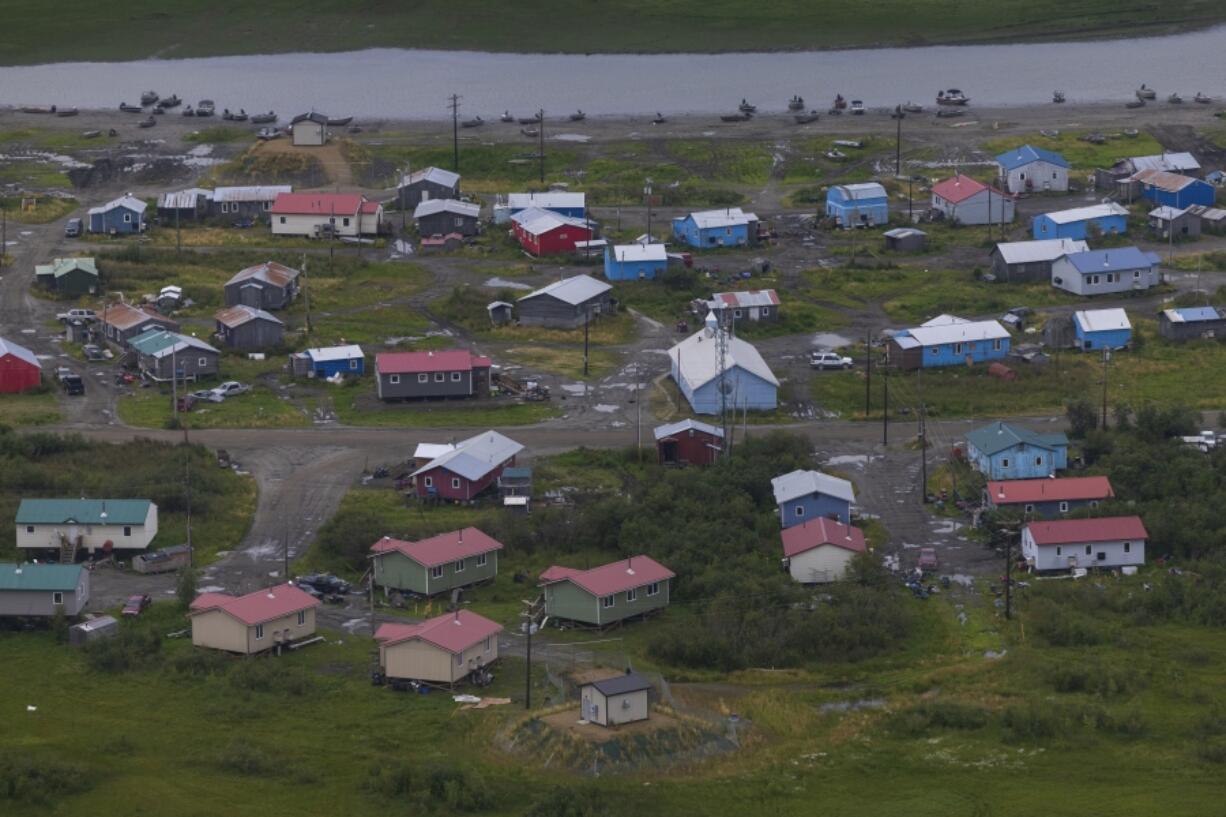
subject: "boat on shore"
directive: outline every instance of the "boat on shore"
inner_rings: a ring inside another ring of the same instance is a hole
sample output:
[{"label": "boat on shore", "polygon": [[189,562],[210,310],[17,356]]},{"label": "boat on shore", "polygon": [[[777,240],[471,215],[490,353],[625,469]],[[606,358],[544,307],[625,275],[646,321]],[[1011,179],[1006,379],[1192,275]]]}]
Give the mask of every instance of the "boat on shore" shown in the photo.
[{"label": "boat on shore", "polygon": [[52,114],[57,111],[57,107],[53,105],[51,106],[24,106],[19,109],[22,113],[37,114]]},{"label": "boat on shore", "polygon": [[232,112],[228,109],[224,109],[222,119],[226,121],[243,122],[248,120],[248,116],[244,109],[242,109],[238,112]]},{"label": "boat on shore", "polygon": [[484,120],[479,116],[469,119],[461,121],[461,127],[466,128],[474,128],[482,126],[484,124]]},{"label": "boat on shore", "polygon": [[504,111],[504,113],[499,117],[499,121],[503,123],[514,123],[515,119],[508,111]]},{"label": "boat on shore", "polygon": [[943,91],[938,91],[936,101],[938,105],[953,106],[965,106],[969,104],[970,98],[963,93],[960,89],[953,88]]},{"label": "boat on shore", "polygon": [[824,153],[825,158],[835,161],[842,161],[848,158],[846,154],[836,148],[832,148]]},{"label": "boat on shore", "polygon": [[102,134],[101,130],[87,130],[80,133],[81,138],[85,139],[89,139],[98,138]]},{"label": "boat on shore", "polygon": [[866,110],[864,103],[861,100],[853,99],[850,104],[849,112],[853,115],[863,115]]},{"label": "boat on shore", "polygon": [[152,105],[158,102],[159,96],[157,92],[150,90],[149,91],[143,92],[140,97],[140,101],[142,105]]},{"label": "boat on shore", "polygon": [[922,113],[924,109],[922,105],[916,104],[909,101],[900,107],[902,111],[908,113]]},{"label": "boat on shore", "polygon": [[572,122],[578,122],[582,121],[586,119],[586,114],[580,109],[574,113],[569,115],[568,119]]},{"label": "boat on shore", "polygon": [[250,121],[254,124],[272,124],[277,122],[278,116],[272,111],[266,112],[268,113],[252,115]]},{"label": "boat on shore", "polygon": [[755,105],[748,103],[744,97],[738,107],[738,109],[743,113],[751,114],[756,113],[757,109]]},{"label": "boat on shore", "polygon": [[171,96],[158,101],[156,106],[158,109],[167,110],[181,105],[182,101],[178,96],[172,94]]},{"label": "boat on shore", "polygon": [[752,117],[752,113],[743,112],[735,113],[736,114],[721,115],[720,120],[727,123],[732,123],[749,121]]},{"label": "boat on shore", "polygon": [[55,115],[59,117],[66,117],[77,116],[79,112],[77,108],[73,107],[68,108],[57,108],[55,111]]},{"label": "boat on shore", "polygon": [[1065,91],[1056,90],[1053,93],[1052,103],[1056,104],[1060,104],[1065,103],[1066,99]]},{"label": "boat on shore", "polygon": [[1136,138],[1139,134],[1139,130],[1135,128],[1126,128],[1122,130],[1123,137],[1132,138]]},{"label": "boat on shore", "polygon": [[1156,100],[1156,90],[1149,88],[1143,83],[1135,92],[1137,99],[1142,100]]},{"label": "boat on shore", "polygon": [[539,129],[529,127],[521,128],[521,134],[526,137],[533,138],[539,137],[540,133]]},{"label": "boat on shore", "polygon": [[816,110],[811,110],[806,114],[795,114],[794,119],[797,124],[808,124],[819,120],[819,114]]},{"label": "boat on shore", "polygon": [[794,95],[789,101],[787,107],[790,112],[799,112],[804,110],[805,104],[803,98],[798,95]]},{"label": "boat on shore", "polygon": [[847,108],[847,100],[840,94],[836,94],[836,97],[832,105],[832,109],[836,109],[841,111]]},{"label": "boat on shore", "polygon": [[1139,98],[1138,99],[1131,101],[1125,103],[1125,107],[1131,109],[1136,109],[1144,107],[1146,104],[1146,100]]},{"label": "boat on shore", "polygon": [[937,110],[936,114],[937,118],[951,118],[964,116],[965,112],[959,108],[942,108]]},{"label": "boat on shore", "polygon": [[1169,95],[1166,101],[1170,104],[1182,104],[1184,101],[1181,95],[1176,92]]},{"label": "boat on shore", "polygon": [[207,117],[215,115],[215,103],[209,99],[203,99],[198,102],[196,107],[195,116],[200,117]]},{"label": "boat on shore", "polygon": [[195,117],[195,112],[192,107],[193,106],[189,105],[182,111],[181,115],[185,117]]},{"label": "boat on shore", "polygon": [[352,121],[354,117],[352,116],[345,116],[347,117],[333,118],[328,118],[328,125],[332,127],[341,127],[349,125]]},{"label": "boat on shore", "polygon": [[537,114],[529,117],[520,117],[517,122],[522,125],[533,125],[541,123],[541,116]]},{"label": "boat on shore", "polygon": [[143,128],[150,128],[155,126],[157,121],[154,116],[150,115],[144,120],[138,123],[138,127]]},{"label": "boat on shore", "polygon": [[657,112],[656,116],[652,120],[652,124],[655,125],[663,124],[667,122],[667,120],[661,112]]},{"label": "boat on shore", "polygon": [[1197,92],[1194,97],[1194,102],[1201,104],[1209,104],[1213,101],[1211,97],[1201,92]]},{"label": "boat on shore", "polygon": [[125,102],[121,102],[118,109],[122,112],[131,113],[143,113],[143,108],[138,105],[130,105]]}]

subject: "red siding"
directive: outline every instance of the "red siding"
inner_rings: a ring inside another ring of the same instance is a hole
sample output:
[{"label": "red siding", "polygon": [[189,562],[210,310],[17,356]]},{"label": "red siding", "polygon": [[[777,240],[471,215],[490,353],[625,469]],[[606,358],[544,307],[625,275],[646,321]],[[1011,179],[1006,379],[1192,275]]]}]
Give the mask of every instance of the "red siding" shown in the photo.
[{"label": "red siding", "polygon": [[41,372],[38,368],[11,354],[5,354],[0,360],[0,393],[16,393],[25,391],[40,384],[41,380]]},{"label": "red siding", "polygon": [[514,232],[522,247],[533,255],[561,254],[574,252],[576,242],[591,240],[594,232],[586,227],[564,225],[557,227],[538,236],[527,232],[519,224],[514,223]]},{"label": "red siding", "polygon": [[[513,467],[516,459],[511,459],[495,468],[479,480],[471,481],[457,475],[443,467],[439,467],[419,475],[415,480],[415,491],[418,496],[424,498],[430,496],[425,479],[430,478],[437,497],[448,500],[465,501],[474,498],[495,483],[505,467]],[[459,479],[459,488],[452,487],[452,479]]]},{"label": "red siding", "polygon": [[[659,462],[682,462],[697,465],[709,465],[714,463],[718,457],[721,441],[717,436],[695,429],[691,431],[683,431],[657,442]],[[671,444],[675,447],[675,454],[669,461],[665,457],[665,448]]]}]

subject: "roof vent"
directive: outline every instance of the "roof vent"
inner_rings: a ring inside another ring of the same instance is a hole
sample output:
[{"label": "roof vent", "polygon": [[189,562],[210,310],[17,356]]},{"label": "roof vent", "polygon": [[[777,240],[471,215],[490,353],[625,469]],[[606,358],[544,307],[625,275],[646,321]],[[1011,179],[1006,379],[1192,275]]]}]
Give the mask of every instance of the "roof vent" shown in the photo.
[{"label": "roof vent", "polygon": [[267,598],[271,600],[275,600],[276,598],[275,594],[270,590],[267,594]]}]

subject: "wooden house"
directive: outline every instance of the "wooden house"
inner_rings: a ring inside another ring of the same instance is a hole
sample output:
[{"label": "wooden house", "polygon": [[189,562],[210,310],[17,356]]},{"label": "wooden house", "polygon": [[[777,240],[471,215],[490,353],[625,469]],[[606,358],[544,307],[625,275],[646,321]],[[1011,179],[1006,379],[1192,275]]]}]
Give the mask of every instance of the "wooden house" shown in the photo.
[{"label": "wooden house", "polygon": [[852,560],[858,554],[865,553],[867,549],[863,533],[859,528],[844,524],[827,517],[808,518],[800,524],[785,527],[781,533],[784,566],[794,581],[805,584],[818,584],[838,581],[844,578]]},{"label": "wooden house", "polygon": [[158,508],[152,501],[143,499],[83,499],[22,499],[15,516],[16,546],[21,552],[62,557],[85,551],[90,554],[145,550],[158,534]]},{"label": "wooden house", "polygon": [[1017,194],[1037,192],[1069,192],[1069,162],[1059,153],[1026,144],[995,157],[1005,189],[1008,193]]},{"label": "wooden house", "polygon": [[1064,239],[1048,239],[1013,242],[1003,242],[996,244],[990,255],[994,280],[1001,283],[1047,282],[1051,280],[1052,264],[1063,255],[1090,250],[1089,245],[1084,240]]},{"label": "wooden house", "polygon": [[291,185],[256,185],[254,186],[234,186],[218,187],[213,191],[208,204],[208,213],[210,220],[230,224],[241,221],[261,221],[270,222],[272,207],[279,195],[294,192]]},{"label": "wooden house", "polygon": [[191,604],[189,610],[193,645],[247,655],[278,649],[314,636],[316,631],[316,610],[322,603],[292,584],[286,583],[240,596],[214,592],[201,593]]},{"label": "wooden house", "polygon": [[506,467],[514,466],[516,457],[523,449],[522,445],[496,431],[490,430],[456,443],[455,447],[423,465],[412,473],[414,491],[418,497],[468,502],[493,485]]},{"label": "wooden house", "polygon": [[672,221],[672,234],[675,241],[700,249],[706,248],[745,246],[757,243],[759,220],[755,213],[746,212],[736,206],[722,209],[693,212]]},{"label": "wooden house", "polygon": [[127,194],[105,204],[92,208],[88,212],[88,231],[95,234],[114,235],[123,235],[143,232],[146,227],[144,218],[147,207],[145,202]]},{"label": "wooden house", "polygon": [[825,204],[825,217],[834,221],[839,228],[847,229],[885,225],[889,223],[889,201],[885,188],[877,182],[865,182],[853,184],[835,185],[827,189]]},{"label": "wooden house", "polygon": [[159,329],[178,333],[180,328],[177,322],[159,313],[150,307],[138,307],[123,303],[108,304],[104,309],[102,316],[102,328],[104,337],[112,343],[122,348],[126,348],[130,340],[150,329]]},{"label": "wooden house", "polygon": [[300,271],[270,260],[238,271],[224,286],[224,298],[227,306],[245,305],[257,309],[273,311],[287,308],[298,295]]},{"label": "wooden house", "polygon": [[669,582],[676,574],[644,554],[586,570],[575,569],[554,565],[541,574],[540,580],[544,593],[546,615],[551,618],[600,627],[647,615],[668,606],[670,596]]},{"label": "wooden house", "polygon": [[850,481],[812,470],[796,470],[772,479],[772,490],[779,510],[781,526],[785,528],[800,525],[814,518],[827,518],[836,520],[845,525],[850,525],[851,508],[855,500],[854,487]]},{"label": "wooden house", "polygon": [[0,394],[10,394],[23,392],[41,385],[41,365],[36,355],[25,347],[0,337]]},{"label": "wooden house", "polygon": [[35,278],[38,284],[51,291],[74,297],[97,293],[100,278],[95,259],[91,257],[79,258],[56,258],[49,264],[35,265]]},{"label": "wooden house", "polygon": [[1184,341],[1196,339],[1226,337],[1226,312],[1212,306],[1165,309],[1159,313],[1158,328],[1159,334],[1166,339],[1176,341]]},{"label": "wooden house", "polygon": [[388,678],[451,686],[471,676],[485,682],[488,669],[499,656],[498,634],[504,629],[501,625],[469,610],[456,610],[416,624],[394,622],[381,624],[374,635],[379,647],[379,663],[381,672]]},{"label": "wooden house", "polygon": [[423,202],[437,200],[458,200],[461,193],[460,186],[461,178],[460,174],[432,166],[404,175],[397,188],[397,205],[403,211],[412,211]]},{"label": "wooden house", "polygon": [[593,226],[584,219],[561,215],[553,211],[536,208],[532,208],[517,213],[511,217],[513,235],[525,251],[535,256],[570,254],[576,250],[576,242],[589,241],[595,236]]},{"label": "wooden house", "polygon": [[220,351],[208,344],[192,336],[156,329],[151,329],[130,340],[129,346],[136,359],[137,366],[143,375],[157,382],[168,382],[174,379],[182,381],[193,381],[205,377],[216,377],[219,373]]},{"label": "wooden house", "polygon": [[69,617],[75,617],[81,613],[90,600],[90,572],[75,564],[13,563],[0,563],[0,619],[33,617],[50,618],[60,612]]},{"label": "wooden house", "polygon": [[659,426],[654,429],[659,464],[704,466],[714,464],[724,450],[724,432],[722,428],[689,419]]},{"label": "wooden house", "polygon": [[932,188],[932,208],[943,214],[944,218],[952,223],[966,225],[977,225],[1011,223],[1015,217],[1015,202],[1013,197],[993,187],[961,174],[956,174],[950,178],[937,183]]},{"label": "wooden house", "polygon": [[997,320],[969,321],[954,316],[942,315],[919,326],[898,331],[888,342],[887,349],[890,363],[908,372],[918,369],[959,365],[963,366],[1003,359],[1009,354],[1011,339],[1009,332]]},{"label": "wooden house", "polygon": [[706,415],[718,414],[725,409],[767,411],[777,408],[779,382],[756,348],[750,343],[719,328],[714,315],[708,314],[707,324],[703,329],[678,343],[669,350],[670,374],[695,413]]},{"label": "wooden house", "polygon": [[1056,518],[1084,508],[1095,508],[1115,497],[1109,478],[1102,476],[1090,476],[1053,479],[1034,479],[989,481],[984,491],[984,507],[990,510],[1016,510],[1027,517]]},{"label": "wooden house", "polygon": [[383,401],[421,399],[486,397],[490,390],[490,372],[492,364],[490,359],[463,349],[406,352],[381,352],[376,355],[376,394]]},{"label": "wooden house", "polygon": [[236,305],[218,311],[215,315],[216,335],[226,347],[239,350],[260,350],[279,345],[282,341],[285,327],[282,321],[265,310],[244,305]]},{"label": "wooden house", "polygon": [[480,204],[464,202],[452,199],[431,199],[418,203],[412,213],[417,225],[419,234],[423,236],[446,235],[457,234],[463,237],[476,236],[480,229]]},{"label": "wooden house", "polygon": [[1039,433],[1017,425],[999,421],[967,433],[967,460],[990,480],[1034,479],[1051,477],[1058,471],[1067,468],[1068,437],[1062,432]]},{"label": "wooden house", "polygon": [[603,314],[610,314],[614,311],[615,303],[610,285],[585,274],[575,276],[557,281],[517,299],[517,309],[520,324],[568,329],[580,327]]},{"label": "wooden house", "polygon": [[1023,526],[1021,538],[1021,554],[1031,569],[1038,572],[1077,569],[1108,569],[1144,565],[1148,532],[1139,516],[1124,516],[1058,520],[1032,521]]},{"label": "wooden house", "polygon": [[406,541],[384,537],[371,546],[371,558],[376,584],[384,588],[385,594],[396,591],[427,597],[449,592],[453,589],[495,580],[498,569],[498,553],[504,546],[474,526],[442,534],[418,541]]}]

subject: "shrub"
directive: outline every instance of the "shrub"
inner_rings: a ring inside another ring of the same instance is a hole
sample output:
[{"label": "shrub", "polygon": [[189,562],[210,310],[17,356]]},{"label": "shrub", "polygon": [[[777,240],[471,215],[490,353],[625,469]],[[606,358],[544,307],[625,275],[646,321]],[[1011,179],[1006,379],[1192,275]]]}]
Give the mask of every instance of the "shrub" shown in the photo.
[{"label": "shrub", "polygon": [[300,668],[281,665],[271,659],[249,659],[238,662],[229,675],[228,680],[229,684],[236,689],[256,693],[268,693],[273,692],[302,697],[314,688],[314,679]]},{"label": "shrub", "polygon": [[1130,695],[1144,686],[1144,678],[1132,667],[1114,665],[1094,657],[1081,660],[1061,661],[1047,671],[1047,680],[1057,692],[1070,693],[1080,692],[1106,697]]},{"label": "shrub", "polygon": [[83,654],[90,667],[96,671],[113,673],[128,672],[146,668],[161,651],[162,641],[159,635],[151,629],[144,629],[129,626],[122,627],[115,637],[95,641],[86,645],[83,650]]},{"label": "shrub", "polygon": [[1032,628],[1052,646],[1093,646],[1106,642],[1109,637],[1108,629],[1097,620],[1066,605],[1061,605],[1050,599],[1040,598],[1033,601],[1030,606],[1030,616]]},{"label": "shrub", "polygon": [[434,809],[445,813],[486,811],[495,805],[488,788],[481,776],[460,768],[439,766],[419,770],[402,761],[388,766],[378,764],[370,766],[365,787],[369,792],[395,799],[407,799],[425,809]]},{"label": "shrub", "polygon": [[234,738],[222,752],[218,759],[218,764],[223,770],[236,774],[250,776],[271,774],[277,771],[276,764],[268,753],[242,738]]},{"label": "shrub", "polygon": [[552,789],[532,803],[528,810],[524,813],[524,817],[606,817],[611,813],[607,799],[594,789],[569,786],[559,786]]},{"label": "shrub", "polygon": [[1199,743],[1197,749],[1198,756],[1204,761],[1216,764],[1226,764],[1226,739],[1220,738],[1215,738],[1210,740]]},{"label": "shrub", "polygon": [[982,728],[989,723],[989,712],[982,707],[951,701],[934,701],[922,703],[896,713],[890,720],[891,729],[900,734],[915,736],[923,735],[934,729],[959,730],[974,730]]},{"label": "shrub", "polygon": [[6,800],[39,804],[45,804],[62,795],[79,793],[90,789],[91,781],[86,770],[80,766],[55,759],[30,757],[26,752],[7,751],[0,754],[0,801]]}]

